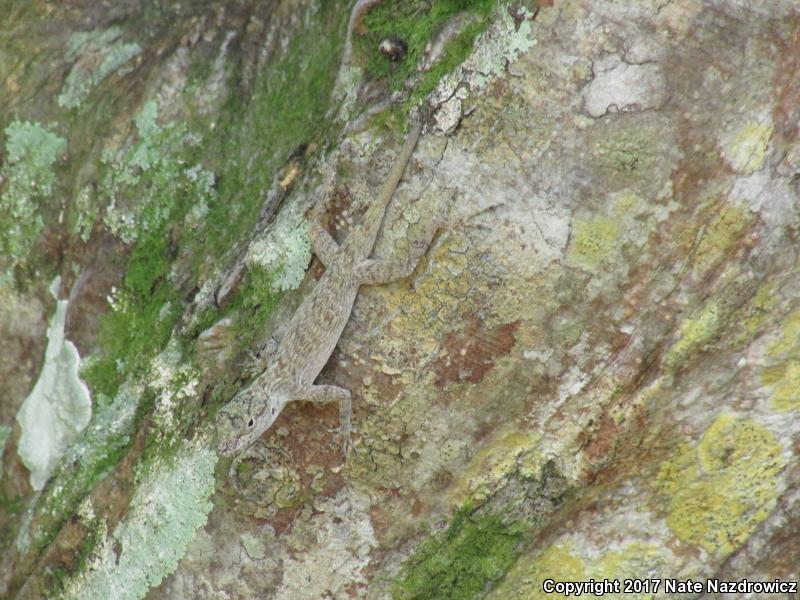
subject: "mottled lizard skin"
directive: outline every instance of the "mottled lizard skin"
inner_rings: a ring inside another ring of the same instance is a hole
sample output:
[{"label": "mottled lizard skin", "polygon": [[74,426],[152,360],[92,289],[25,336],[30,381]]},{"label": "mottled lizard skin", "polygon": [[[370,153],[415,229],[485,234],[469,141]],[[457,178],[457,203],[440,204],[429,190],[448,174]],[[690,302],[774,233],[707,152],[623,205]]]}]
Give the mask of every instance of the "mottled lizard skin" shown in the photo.
[{"label": "mottled lizard skin", "polygon": [[433,237],[433,231],[408,261],[401,263],[369,259],[387,207],[402,176],[420,135],[422,124],[421,120],[409,134],[375,203],[371,206],[340,247],[316,222],[311,225],[312,249],[325,266],[325,272],[294,314],[265,371],[218,412],[216,419],[218,446],[221,453],[227,455],[243,450],[254,442],[271,426],[287,403],[298,400],[321,402],[340,401],[341,431],[346,452],[350,434],[350,391],[334,386],[314,385],[314,381],[330,357],[350,316],[360,285],[383,283],[404,277],[411,273]]}]

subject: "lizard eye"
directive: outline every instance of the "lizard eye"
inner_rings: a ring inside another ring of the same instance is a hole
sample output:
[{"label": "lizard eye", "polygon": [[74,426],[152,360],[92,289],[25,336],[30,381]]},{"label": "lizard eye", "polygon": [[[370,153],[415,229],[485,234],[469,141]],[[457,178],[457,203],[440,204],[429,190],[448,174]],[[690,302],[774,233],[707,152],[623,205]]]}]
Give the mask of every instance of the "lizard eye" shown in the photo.
[{"label": "lizard eye", "polygon": [[248,422],[247,424],[248,428],[252,428],[254,425],[254,419],[251,417]]}]

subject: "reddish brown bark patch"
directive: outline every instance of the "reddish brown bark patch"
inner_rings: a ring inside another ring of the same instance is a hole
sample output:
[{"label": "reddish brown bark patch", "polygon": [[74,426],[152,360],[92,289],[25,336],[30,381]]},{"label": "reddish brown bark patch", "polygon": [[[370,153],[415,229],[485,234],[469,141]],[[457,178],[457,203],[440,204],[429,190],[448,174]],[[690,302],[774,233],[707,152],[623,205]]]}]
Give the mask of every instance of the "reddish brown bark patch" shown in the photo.
[{"label": "reddish brown bark patch", "polygon": [[482,320],[473,315],[462,330],[448,333],[445,338],[443,355],[432,366],[437,375],[436,382],[439,387],[460,382],[478,383],[495,367],[494,363],[497,358],[509,354],[516,342],[515,334],[520,324],[519,320],[492,328],[486,328]]}]

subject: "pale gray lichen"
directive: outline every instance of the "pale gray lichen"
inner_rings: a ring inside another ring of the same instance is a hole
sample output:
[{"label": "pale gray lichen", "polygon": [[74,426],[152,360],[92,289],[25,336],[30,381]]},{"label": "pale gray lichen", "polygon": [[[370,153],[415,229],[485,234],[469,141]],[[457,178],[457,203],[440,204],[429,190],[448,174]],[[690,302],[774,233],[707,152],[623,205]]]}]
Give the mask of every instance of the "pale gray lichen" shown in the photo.
[{"label": "pale gray lichen", "polygon": [[160,458],[144,464],[139,474],[140,478],[125,517],[104,540],[89,559],[85,568],[66,584],[63,599],[98,600],[138,600],[144,597],[149,589],[159,585],[165,576],[173,572],[199,528],[203,526],[212,507],[210,498],[215,488],[214,470],[217,460],[216,454],[204,440],[193,443],[186,443],[172,459]]},{"label": "pale gray lichen", "polygon": [[18,452],[23,462],[30,472],[30,483],[34,490],[41,490],[66,451],[90,421],[91,415],[91,397],[87,387],[78,376],[80,357],[74,344],[65,338],[64,331],[68,301],[57,301],[57,307],[47,332],[48,341],[44,363],[39,377],[32,391],[24,401],[17,414],[22,433],[19,441]]},{"label": "pale gray lichen", "polygon": [[37,123],[14,121],[5,128],[6,142],[6,160],[0,171],[0,182],[3,186],[0,195],[0,255],[9,258],[11,264],[5,267],[12,267],[28,254],[44,225],[39,209],[42,203],[50,199],[56,179],[52,166],[66,150],[66,141]]},{"label": "pale gray lichen", "polygon": [[490,27],[475,41],[473,52],[460,66],[443,78],[429,97],[429,103],[438,109],[435,114],[436,128],[441,132],[448,133],[454,129],[460,120],[466,95],[465,84],[470,93],[474,94],[486,88],[488,84],[503,74],[510,63],[529,50],[537,43],[533,35],[532,14],[529,10],[523,7],[519,9],[518,17],[522,19],[518,24],[508,13],[505,6],[500,5]]},{"label": "pale gray lichen", "polygon": [[59,106],[66,108],[78,108],[97,85],[110,74],[119,69],[122,76],[131,70],[119,68],[141,53],[141,48],[136,42],[126,43],[121,40],[122,30],[118,27],[112,27],[107,29],[73,33],[70,37],[66,57],[67,61],[76,61],[66,79],[57,100]]},{"label": "pale gray lichen", "polygon": [[279,218],[276,227],[265,237],[254,242],[247,253],[247,262],[251,264],[257,264],[269,272],[274,273],[273,285],[276,291],[285,291],[297,288],[302,281],[311,258],[311,248],[307,221],[303,219],[293,223],[287,218]]},{"label": "pale gray lichen", "polygon": [[99,190],[101,198],[107,202],[104,222],[114,235],[118,235],[126,243],[134,242],[142,233],[156,228],[171,218],[178,193],[184,193],[191,196],[195,206],[206,206],[216,193],[214,189],[215,178],[213,173],[198,165],[187,165],[180,157],[186,147],[198,145],[200,140],[188,132],[185,125],[172,123],[161,126],[158,122],[158,108],[155,101],[147,101],[134,118],[138,136],[136,141],[116,152],[106,150],[101,159],[108,168]]}]

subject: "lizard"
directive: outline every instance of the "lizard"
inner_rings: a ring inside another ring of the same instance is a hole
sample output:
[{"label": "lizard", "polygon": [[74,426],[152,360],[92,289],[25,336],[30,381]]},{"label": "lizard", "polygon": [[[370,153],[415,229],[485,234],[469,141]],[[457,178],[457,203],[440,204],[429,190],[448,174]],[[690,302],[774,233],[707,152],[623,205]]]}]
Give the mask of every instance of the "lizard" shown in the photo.
[{"label": "lizard", "polygon": [[232,455],[248,447],[270,428],[286,405],[292,401],[305,400],[321,403],[338,401],[340,406],[340,431],[345,456],[349,448],[351,425],[351,393],[346,389],[331,385],[315,385],[314,381],[329,359],[349,318],[360,286],[388,283],[411,275],[436,233],[438,222],[434,221],[425,234],[413,247],[407,262],[396,262],[370,258],[387,207],[404,173],[421,133],[423,122],[421,117],[408,135],[376,199],[340,246],[316,220],[310,220],[309,229],[312,250],[325,267],[325,272],[294,313],[281,340],[274,349],[268,366],[253,382],[218,411],[215,418],[218,449],[222,455]]}]

